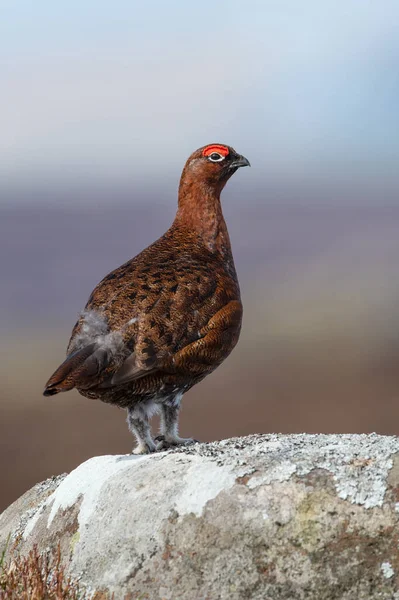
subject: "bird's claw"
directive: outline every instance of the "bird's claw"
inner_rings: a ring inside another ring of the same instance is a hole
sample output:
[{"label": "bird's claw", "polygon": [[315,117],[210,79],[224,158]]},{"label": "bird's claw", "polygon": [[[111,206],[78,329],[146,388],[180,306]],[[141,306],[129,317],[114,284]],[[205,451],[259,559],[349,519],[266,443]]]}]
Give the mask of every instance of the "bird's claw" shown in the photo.
[{"label": "bird's claw", "polygon": [[179,446],[187,446],[200,442],[197,440],[192,438],[168,437],[164,435],[159,435],[155,438],[155,442],[157,442],[158,449],[165,450]]},{"label": "bird's claw", "polygon": [[162,449],[161,442],[155,440],[155,443],[149,444],[148,443],[144,444],[140,444],[133,448],[131,455],[145,455],[154,453]]}]

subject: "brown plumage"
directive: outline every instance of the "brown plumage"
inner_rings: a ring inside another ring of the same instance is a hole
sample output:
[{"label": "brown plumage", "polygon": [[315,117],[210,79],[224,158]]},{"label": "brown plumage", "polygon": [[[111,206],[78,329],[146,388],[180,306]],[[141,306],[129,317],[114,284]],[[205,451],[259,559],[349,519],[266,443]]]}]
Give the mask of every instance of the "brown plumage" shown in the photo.
[{"label": "brown plumage", "polygon": [[[229,238],[220,203],[220,194],[227,181],[239,167],[249,165],[248,160],[238,154],[230,147],[213,143],[194,152],[185,165],[180,182],[177,214],[171,227],[164,235],[138,255],[109,274],[95,288],[72,332],[66,359],[47,382],[44,395],[52,395],[75,388],[83,395],[128,409],[128,426],[138,439],[135,453],[147,453],[169,445],[192,442],[178,437],[178,414],[182,395],[216,368],[230,353],[238,341],[242,315],[240,293]],[[161,411],[161,436],[153,441],[148,420],[157,409]]]}]

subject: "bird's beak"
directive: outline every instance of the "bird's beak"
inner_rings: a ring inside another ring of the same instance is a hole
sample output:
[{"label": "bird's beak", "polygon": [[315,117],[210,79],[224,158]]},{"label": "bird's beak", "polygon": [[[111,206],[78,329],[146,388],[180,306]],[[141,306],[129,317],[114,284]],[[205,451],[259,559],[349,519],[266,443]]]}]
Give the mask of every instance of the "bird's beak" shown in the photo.
[{"label": "bird's beak", "polygon": [[238,168],[247,166],[251,166],[249,161],[248,160],[248,159],[243,156],[240,156],[238,157],[229,164],[230,168]]}]

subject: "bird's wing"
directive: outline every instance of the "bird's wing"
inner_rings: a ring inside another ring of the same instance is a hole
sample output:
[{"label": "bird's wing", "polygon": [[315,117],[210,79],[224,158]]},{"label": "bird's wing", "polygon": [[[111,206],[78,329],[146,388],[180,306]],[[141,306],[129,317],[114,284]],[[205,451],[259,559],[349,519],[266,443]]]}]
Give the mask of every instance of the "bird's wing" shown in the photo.
[{"label": "bird's wing", "polygon": [[212,370],[224,360],[234,347],[238,339],[241,326],[242,312],[241,301],[233,300],[224,306],[211,318],[207,324],[198,331],[195,341],[189,342],[171,356],[171,360],[167,363],[159,364],[150,369],[145,369],[138,367],[136,354],[132,353],[124,362],[120,368],[107,380],[99,387],[113,387],[135,380],[153,373],[160,369],[195,375],[203,374]]},{"label": "bird's wing", "polygon": [[[225,322],[220,314],[216,321],[212,319],[237,296],[237,285],[225,274],[218,272],[217,265],[212,264],[213,258],[181,253],[176,256],[176,252],[165,249],[157,243],[148,248],[139,256],[123,265],[105,277],[94,290],[81,317],[74,328],[68,348],[68,357],[48,382],[49,394],[75,387],[85,389],[97,386],[113,387],[145,376],[156,371],[173,372],[188,365],[195,370],[194,359],[211,362],[213,355],[209,346],[218,342],[215,333]],[[201,355],[200,348],[208,348],[209,356]]]},{"label": "bird's wing", "polygon": [[174,355],[174,363],[176,368],[181,372],[186,372],[193,375],[200,374],[204,374],[211,371],[223,361],[230,353],[236,344],[238,340],[241,327],[242,313],[242,305],[240,300],[232,300],[219,309],[216,313],[200,331],[199,339],[187,345]]}]

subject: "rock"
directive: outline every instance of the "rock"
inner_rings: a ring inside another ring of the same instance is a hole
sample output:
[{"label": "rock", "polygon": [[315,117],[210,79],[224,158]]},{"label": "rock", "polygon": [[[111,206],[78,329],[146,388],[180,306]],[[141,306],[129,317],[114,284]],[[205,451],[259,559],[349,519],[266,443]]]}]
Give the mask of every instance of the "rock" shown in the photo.
[{"label": "rock", "polygon": [[80,580],[89,591],[114,592],[115,599],[168,600],[309,600],[399,600],[399,439],[375,435],[301,435],[257,435],[192,446],[148,456],[103,456],[90,459],[69,474],[34,487],[0,516],[0,551],[10,533],[18,552],[25,554],[36,544],[41,552],[53,548],[60,542],[63,561],[69,573]]}]

